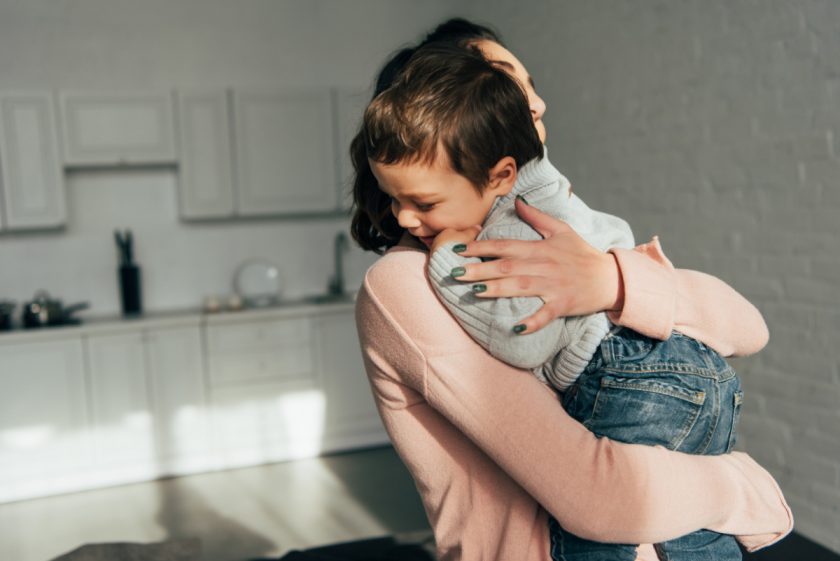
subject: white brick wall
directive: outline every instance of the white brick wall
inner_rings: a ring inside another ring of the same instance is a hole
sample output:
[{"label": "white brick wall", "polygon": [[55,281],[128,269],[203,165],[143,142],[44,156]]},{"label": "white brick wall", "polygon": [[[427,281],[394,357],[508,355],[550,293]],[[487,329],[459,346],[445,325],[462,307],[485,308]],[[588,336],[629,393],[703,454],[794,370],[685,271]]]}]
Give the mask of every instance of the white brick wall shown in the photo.
[{"label": "white brick wall", "polygon": [[550,109],[546,115],[552,160],[569,176],[577,192],[593,207],[616,213],[629,220],[640,240],[658,233],[676,265],[711,272],[732,284],[763,311],[771,331],[770,345],[758,356],[736,361],[747,392],[739,444],[776,476],[794,510],[799,532],[840,553],[840,200],[840,2],[833,0],[609,0],[534,1],[513,3],[494,0],[469,3],[471,17],[497,26],[531,72]]}]

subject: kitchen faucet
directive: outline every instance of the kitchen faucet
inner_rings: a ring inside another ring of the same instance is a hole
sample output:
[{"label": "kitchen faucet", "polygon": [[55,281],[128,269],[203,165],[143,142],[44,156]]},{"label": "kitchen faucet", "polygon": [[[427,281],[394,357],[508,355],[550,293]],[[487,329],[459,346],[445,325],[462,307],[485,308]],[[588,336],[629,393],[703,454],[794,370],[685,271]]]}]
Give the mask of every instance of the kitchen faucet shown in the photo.
[{"label": "kitchen faucet", "polygon": [[343,252],[349,249],[349,243],[346,235],[343,231],[336,234],[334,241],[334,275],[330,278],[328,286],[328,294],[335,296],[343,295],[345,291],[343,268]]}]

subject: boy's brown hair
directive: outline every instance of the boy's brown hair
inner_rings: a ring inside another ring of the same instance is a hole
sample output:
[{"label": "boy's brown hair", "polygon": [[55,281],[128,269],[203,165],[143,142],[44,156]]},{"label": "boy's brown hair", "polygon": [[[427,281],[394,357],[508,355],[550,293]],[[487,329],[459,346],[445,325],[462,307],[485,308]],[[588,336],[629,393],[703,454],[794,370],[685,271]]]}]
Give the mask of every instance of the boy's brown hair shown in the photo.
[{"label": "boy's brown hair", "polygon": [[[486,60],[478,50],[443,46],[420,48],[412,57],[404,70],[391,86],[372,101],[366,110],[360,136],[364,140],[368,159],[384,164],[411,163],[433,163],[438,157],[446,157],[453,170],[466,178],[480,191],[487,185],[490,170],[502,157],[511,156],[519,168],[530,160],[543,156],[542,144],[535,128],[526,95],[521,85],[504,71]],[[375,226],[390,213],[390,199],[376,187],[370,187],[367,193],[357,193],[357,212],[364,212]]]}]

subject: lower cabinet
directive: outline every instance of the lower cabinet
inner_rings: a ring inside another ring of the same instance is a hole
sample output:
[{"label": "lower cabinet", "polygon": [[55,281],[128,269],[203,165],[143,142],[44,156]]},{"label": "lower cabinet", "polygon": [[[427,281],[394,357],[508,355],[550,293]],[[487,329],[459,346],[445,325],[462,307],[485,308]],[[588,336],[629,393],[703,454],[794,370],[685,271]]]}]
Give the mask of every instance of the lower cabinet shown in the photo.
[{"label": "lower cabinet", "polygon": [[340,311],[320,314],[317,318],[315,334],[318,347],[323,350],[318,356],[324,400],[323,439],[325,449],[337,449],[382,443],[385,436],[384,428],[378,415],[362,359],[355,324],[355,318],[353,312]]},{"label": "lower cabinet", "polygon": [[[88,359],[91,394],[92,431],[95,444],[95,470],[100,473],[99,478],[119,480],[151,476],[154,461],[153,420],[150,405],[150,390],[147,377],[146,351],[143,331],[110,335],[85,336]],[[119,474],[120,467],[132,470],[133,474]]]},{"label": "lower cabinet", "polygon": [[200,328],[196,325],[188,327],[157,328],[118,334],[85,336],[89,367],[91,395],[92,431],[96,449],[94,470],[99,481],[107,484],[150,479],[160,476],[185,474],[215,467],[209,428],[209,414],[207,410]]},{"label": "lower cabinet", "polygon": [[385,443],[388,439],[372,400],[359,352],[352,308],[336,311],[239,321],[208,326],[206,331],[210,394],[221,467],[230,467],[312,456],[324,452]]},{"label": "lower cabinet", "polygon": [[63,339],[29,342],[0,342],[0,502],[71,491],[84,486],[85,471],[90,465],[92,447],[86,389],[82,339],[77,336]]},{"label": "lower cabinet", "polygon": [[173,327],[151,330],[146,335],[146,355],[149,390],[154,427],[153,432],[156,468],[159,475],[177,475],[196,472],[217,467],[210,424],[211,413],[208,408],[204,360],[201,330],[195,327]]},{"label": "lower cabinet", "polygon": [[374,405],[359,351],[352,307],[325,307],[263,311],[194,319],[184,323],[90,329],[59,337],[52,333],[0,338],[0,503],[104,486],[317,455],[326,452],[388,443],[388,439]]}]

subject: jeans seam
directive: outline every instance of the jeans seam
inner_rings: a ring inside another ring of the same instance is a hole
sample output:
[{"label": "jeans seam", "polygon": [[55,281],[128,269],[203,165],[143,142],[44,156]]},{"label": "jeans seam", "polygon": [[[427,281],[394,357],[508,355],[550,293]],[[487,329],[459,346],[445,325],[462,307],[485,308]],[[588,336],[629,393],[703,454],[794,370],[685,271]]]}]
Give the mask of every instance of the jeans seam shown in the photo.
[{"label": "jeans seam", "polygon": [[664,388],[653,386],[641,387],[641,384],[632,382],[622,382],[605,379],[601,379],[601,386],[604,387],[652,393],[669,396],[701,406],[706,402],[706,392],[701,390],[693,392],[692,396],[688,390],[684,392],[670,391]]}]

